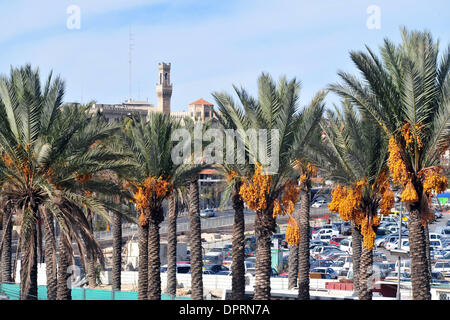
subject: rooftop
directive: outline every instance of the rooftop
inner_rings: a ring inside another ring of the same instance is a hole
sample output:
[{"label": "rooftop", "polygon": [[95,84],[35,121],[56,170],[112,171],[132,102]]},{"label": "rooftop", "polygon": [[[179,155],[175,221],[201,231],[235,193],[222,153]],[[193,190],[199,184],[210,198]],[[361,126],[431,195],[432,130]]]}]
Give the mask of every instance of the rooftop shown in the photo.
[{"label": "rooftop", "polygon": [[200,99],[190,104],[191,105],[204,105],[213,106],[213,104],[203,99]]}]

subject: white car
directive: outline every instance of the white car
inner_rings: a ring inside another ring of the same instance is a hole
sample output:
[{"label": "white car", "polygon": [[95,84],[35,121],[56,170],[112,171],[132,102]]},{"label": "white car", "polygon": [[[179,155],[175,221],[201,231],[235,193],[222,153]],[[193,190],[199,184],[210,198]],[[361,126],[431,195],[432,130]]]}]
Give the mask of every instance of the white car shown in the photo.
[{"label": "white car", "polygon": [[[406,260],[402,259],[401,262],[401,272],[411,273],[411,264],[410,260]],[[398,259],[395,264],[395,268],[394,271],[397,272],[398,272],[399,267],[398,266]]]},{"label": "white car", "polygon": [[311,256],[316,257],[320,255],[324,250],[329,249],[334,249],[337,247],[333,246],[322,246],[321,245],[314,247],[310,252]]},{"label": "white car", "polygon": [[318,240],[322,235],[329,235],[331,240],[331,237],[334,235],[338,236],[339,234],[340,233],[336,230],[327,228],[325,229],[321,229],[317,232],[312,235],[312,239],[314,240]]},{"label": "white car", "polygon": [[443,274],[445,278],[450,276],[450,260],[443,260],[441,261],[437,261],[432,269],[433,272],[439,272]]},{"label": "white car", "polygon": [[200,215],[202,217],[206,218],[210,217],[214,217],[215,215],[214,209],[203,209],[205,210],[201,210]]},{"label": "white car", "polygon": [[349,270],[352,266],[352,257],[350,256],[342,256],[344,257],[337,258],[331,266],[330,264],[330,268],[331,268],[337,272],[339,274],[344,270]]},{"label": "white car", "polygon": [[328,202],[325,200],[317,200],[319,201],[315,201],[311,206],[313,208],[318,208],[327,206]]},{"label": "white car", "polygon": [[444,248],[444,247],[441,240],[440,239],[436,239],[432,240],[430,238],[429,246],[430,244],[430,250],[443,250]]},{"label": "white car", "polygon": [[[390,251],[390,250],[395,249],[399,249],[399,241],[398,239],[394,242],[390,242],[386,244],[386,249]],[[409,252],[409,239],[407,238],[402,238],[401,241],[401,249]]]},{"label": "white car", "polygon": [[438,233],[429,233],[429,240],[440,240],[442,239],[442,235]]},{"label": "white car", "polygon": [[339,249],[350,254],[351,256],[352,252],[352,239],[350,238],[342,240],[339,244]]}]

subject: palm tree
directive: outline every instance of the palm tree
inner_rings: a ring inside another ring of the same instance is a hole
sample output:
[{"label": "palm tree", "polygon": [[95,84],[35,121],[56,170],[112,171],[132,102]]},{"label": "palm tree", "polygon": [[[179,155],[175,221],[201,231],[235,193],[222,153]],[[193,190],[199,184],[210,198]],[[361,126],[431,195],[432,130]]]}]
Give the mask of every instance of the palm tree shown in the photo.
[{"label": "palm tree", "polygon": [[178,122],[162,114],[151,114],[147,122],[141,118],[134,118],[129,127],[123,134],[123,145],[132,154],[134,167],[123,175],[129,182],[137,208],[140,212],[139,223],[139,271],[138,298],[142,300],[149,299],[161,299],[160,260],[160,244],[159,225],[164,219],[162,203],[173,191],[174,182],[178,174],[177,170],[184,165],[172,162],[171,153],[174,144],[171,139],[173,132],[180,126]]},{"label": "palm tree", "polygon": [[[239,193],[242,185],[241,178],[246,176],[248,171],[251,170],[249,164],[238,164],[237,147],[233,144],[233,159],[232,163],[225,162],[219,165],[220,171],[227,180],[227,187],[222,198],[222,205],[227,202],[231,195],[232,206],[234,210],[234,218],[232,238],[232,262],[231,266],[232,276],[232,287],[231,300],[243,300],[245,293],[245,229],[244,206],[244,202]],[[232,97],[224,93],[217,93],[212,94],[217,102],[218,111],[214,110],[215,115],[219,122],[222,130],[237,129],[233,121],[233,117],[243,120],[243,113],[235,104]],[[227,148],[225,152],[230,152]]]},{"label": "palm tree", "polygon": [[[256,211],[255,222],[255,232],[257,239],[255,286],[254,300],[270,299],[271,249],[271,236],[275,230],[276,220],[276,212],[284,212],[293,213],[289,209],[294,205],[293,200],[288,197],[289,208],[281,209],[278,200],[285,193],[290,194],[290,190],[293,170],[291,162],[298,153],[304,138],[298,134],[305,126],[302,115],[298,113],[299,109],[297,104],[299,84],[295,79],[288,82],[285,78],[281,78],[277,86],[269,75],[263,73],[258,80],[259,94],[258,101],[249,96],[245,90],[234,87],[242,105],[239,117],[229,112],[228,114],[238,132],[239,138],[244,142],[249,161],[257,162],[242,180],[242,185],[239,193],[250,209]],[[269,149],[276,168],[269,170],[261,165],[257,160],[263,160],[258,155],[258,150],[254,148],[254,144],[251,137],[244,135],[248,129],[261,129],[270,131],[265,145],[260,140],[259,152],[267,154]],[[318,117],[314,122],[313,127],[320,119],[321,113],[317,111]]]},{"label": "palm tree", "polygon": [[203,280],[202,276],[203,272],[203,264],[202,259],[203,255],[202,251],[201,232],[201,226],[199,204],[199,183],[198,176],[194,176],[189,183],[188,190],[190,199],[188,208],[189,212],[189,223],[190,233],[189,240],[190,250],[191,282],[191,295],[193,300],[203,300]]},{"label": "palm tree", "polygon": [[177,218],[178,212],[176,191],[173,191],[169,197],[168,210],[168,252],[167,275],[167,293],[172,297],[176,297],[176,292],[177,282],[176,278],[177,250]]},{"label": "palm tree", "polygon": [[[196,152],[197,145],[204,147],[205,143],[202,138],[206,131],[210,128],[212,122],[208,121],[205,123],[197,122],[188,117],[183,119],[184,127],[191,135],[191,150],[194,150],[190,155],[193,164],[182,166],[186,169],[188,169],[187,174],[183,175],[187,178],[179,182],[180,185],[186,182],[189,198],[188,204],[189,220],[189,235],[190,257],[191,287],[191,295],[193,300],[203,300],[203,257],[201,237],[201,226],[199,200],[199,174],[202,169],[209,168],[209,164],[205,164],[206,159],[202,155]],[[195,131],[200,132],[202,137],[197,137]]]},{"label": "palm tree", "polygon": [[339,212],[340,217],[346,221],[352,221],[356,235],[354,240],[360,242],[357,235],[362,235],[363,239],[359,267],[356,271],[359,278],[356,282],[359,300],[368,300],[372,298],[371,284],[369,282],[372,274],[373,250],[376,228],[379,224],[380,219],[377,212],[380,207],[382,214],[389,214],[394,202],[387,175],[387,148],[383,131],[378,124],[374,123],[365,113],[356,113],[349,101],[345,101],[342,105],[342,112],[336,107],[335,112],[327,111],[328,118],[322,122],[323,139],[310,151],[323,159],[321,167],[329,178],[339,183],[333,192],[333,198],[329,206],[331,212]]},{"label": "palm tree", "polygon": [[[60,254],[63,263],[67,253],[72,254],[68,244],[70,238],[77,242],[81,254],[84,252],[80,237],[87,238],[89,247],[102,257],[99,245],[87,228],[86,220],[81,208],[89,208],[107,217],[107,212],[100,202],[86,195],[80,195],[79,179],[97,172],[123,165],[122,161],[117,159],[117,154],[112,154],[96,147],[90,148],[94,141],[100,140],[112,134],[118,129],[110,125],[99,126],[93,124],[91,116],[86,113],[87,107],[67,106],[61,107],[65,84],[58,78],[53,81],[51,74],[42,89],[38,70],[34,70],[28,65],[21,68],[12,68],[10,78],[0,78],[0,150],[2,157],[0,164],[0,178],[3,196],[8,197],[20,226],[21,278],[21,299],[37,299],[37,270],[38,252],[42,252],[39,228],[35,227],[46,214],[52,215],[57,222],[60,230],[60,246],[64,249]],[[107,181],[91,181],[84,189],[101,193],[118,191]],[[68,287],[61,279],[60,286]],[[66,296],[60,288],[61,296]]]},{"label": "palm tree", "polygon": [[1,282],[12,282],[12,276],[11,278],[12,272],[11,264],[12,254],[12,223],[13,225],[12,216],[11,204],[5,203],[7,204],[3,204],[3,217],[2,224],[3,228],[2,239],[0,240],[2,245],[1,250],[1,260],[0,264],[1,268]]},{"label": "palm tree", "polygon": [[363,80],[343,72],[338,73],[343,83],[332,85],[330,88],[341,96],[347,98],[370,116],[372,120],[383,128],[389,140],[389,168],[391,179],[403,189],[402,198],[410,215],[408,222],[409,230],[413,298],[418,300],[431,299],[426,253],[425,228],[426,221],[434,217],[428,206],[428,199],[432,192],[439,192],[447,187],[447,178],[441,174],[442,170],[439,166],[439,155],[449,147],[450,135],[449,73],[450,67],[450,49],[445,50],[440,61],[438,44],[429,32],[409,31],[402,29],[402,44],[396,45],[386,38],[381,49],[382,59],[379,58],[367,47],[368,54],[363,52],[351,52],[351,58],[362,75]]}]

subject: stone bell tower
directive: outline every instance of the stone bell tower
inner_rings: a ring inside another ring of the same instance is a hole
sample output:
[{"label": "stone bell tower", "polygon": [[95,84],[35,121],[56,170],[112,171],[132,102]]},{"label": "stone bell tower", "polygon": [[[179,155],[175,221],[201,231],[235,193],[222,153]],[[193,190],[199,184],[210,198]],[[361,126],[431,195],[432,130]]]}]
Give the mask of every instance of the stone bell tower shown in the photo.
[{"label": "stone bell tower", "polygon": [[171,101],[172,91],[172,85],[170,81],[170,76],[171,64],[169,63],[167,64],[163,62],[158,64],[158,70],[159,68],[158,77],[159,81],[156,86],[156,91],[158,99],[158,106],[157,104],[158,111],[170,116]]}]

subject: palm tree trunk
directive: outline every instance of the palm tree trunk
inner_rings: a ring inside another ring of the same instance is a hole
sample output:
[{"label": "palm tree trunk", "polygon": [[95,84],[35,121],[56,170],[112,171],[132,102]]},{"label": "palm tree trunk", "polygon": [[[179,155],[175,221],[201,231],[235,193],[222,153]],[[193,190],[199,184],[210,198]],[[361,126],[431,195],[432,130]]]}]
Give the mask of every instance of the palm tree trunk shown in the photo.
[{"label": "palm tree trunk", "polygon": [[[87,276],[89,288],[94,288],[97,286],[96,267],[96,261],[94,253],[89,250],[87,250]],[[94,213],[89,210],[88,211],[87,218],[89,226],[91,233],[93,233],[93,214]]]},{"label": "palm tree trunk", "polygon": [[177,245],[177,197],[175,191],[169,196],[168,213],[168,257],[167,280],[167,293],[172,297],[176,297],[177,278],[176,280]]},{"label": "palm tree trunk", "polygon": [[149,233],[148,226],[143,226],[139,225],[138,228],[139,232],[138,237],[139,255],[138,268],[138,300],[147,300],[148,284],[148,235]]},{"label": "palm tree trunk", "polygon": [[309,260],[310,256],[309,245],[310,221],[310,190],[306,185],[300,192],[300,205],[301,203],[299,218],[299,230],[300,234],[299,251],[299,281],[298,285],[299,289],[298,294],[298,299],[303,300],[310,300],[310,282],[309,278],[310,268],[310,264]]},{"label": "palm tree trunk", "polygon": [[44,234],[45,248],[44,250],[46,267],[47,287],[47,300],[56,300],[57,294],[57,269],[55,237],[54,222],[53,217],[49,214],[44,214]]},{"label": "palm tree trunk", "polygon": [[270,285],[271,265],[271,237],[275,229],[275,220],[273,217],[272,209],[266,209],[265,211],[257,212],[255,218],[255,233],[257,240],[256,262],[255,273],[254,300],[269,300],[271,287]]},{"label": "palm tree trunk", "polygon": [[189,183],[189,191],[190,201],[189,210],[190,232],[190,250],[191,282],[192,300],[203,300],[203,279],[202,277],[203,271],[201,234],[201,224],[199,212],[199,192],[198,179],[195,179]]},{"label": "palm tree trunk", "polygon": [[121,291],[121,277],[122,255],[122,221],[120,213],[114,213],[113,220],[113,243],[112,266],[112,291]]},{"label": "palm tree trunk", "polygon": [[360,271],[360,263],[362,247],[362,237],[360,231],[354,226],[352,226],[352,256],[353,274],[354,294],[355,294],[359,295],[360,283],[359,279]]},{"label": "palm tree trunk", "polygon": [[299,245],[290,245],[289,248],[288,270],[288,289],[292,289],[297,287],[298,283],[299,263]]},{"label": "palm tree trunk", "polygon": [[20,277],[21,281],[20,286],[20,300],[37,300],[38,293],[37,276],[37,264],[38,260],[37,253],[37,245],[36,228],[31,233],[29,241],[23,241],[21,247],[21,264]]},{"label": "palm tree trunk", "polygon": [[373,250],[367,249],[366,247],[362,246],[361,256],[360,261],[359,288],[358,295],[359,300],[372,300],[372,282],[371,284],[372,279],[371,277],[373,273]]},{"label": "palm tree trunk", "polygon": [[161,283],[160,270],[161,266],[160,257],[160,241],[159,224],[163,221],[164,217],[163,211],[162,207],[157,209],[151,213],[149,221],[148,236],[148,287],[147,300],[161,300]]},{"label": "palm tree trunk", "polygon": [[1,266],[2,270],[1,277],[1,282],[12,282],[12,268],[11,264],[12,260],[12,211],[10,205],[6,205],[3,212],[3,230],[2,237],[4,241],[2,245]]},{"label": "palm tree trunk", "polygon": [[432,273],[431,258],[430,248],[429,233],[428,222],[426,222],[425,225],[425,240],[426,248],[427,264],[429,280],[431,283],[431,271]]},{"label": "palm tree trunk", "polygon": [[425,229],[422,224],[421,219],[421,214],[417,205],[410,209],[410,217],[408,221],[411,267],[411,279],[413,296],[413,300],[431,300],[430,285],[426,249],[426,242]]},{"label": "palm tree trunk", "polygon": [[245,264],[244,266],[245,254],[244,249],[245,233],[244,203],[239,194],[241,183],[236,181],[233,190],[232,200],[234,212],[234,219],[232,241],[232,289],[231,300],[243,300],[245,292]]},{"label": "palm tree trunk", "polygon": [[57,300],[71,300],[71,284],[69,284],[69,280],[71,276],[70,269],[69,269],[71,258],[71,246],[70,239],[67,239],[64,234],[60,234],[59,247],[59,255],[58,268],[57,275],[58,273],[57,284]]}]

